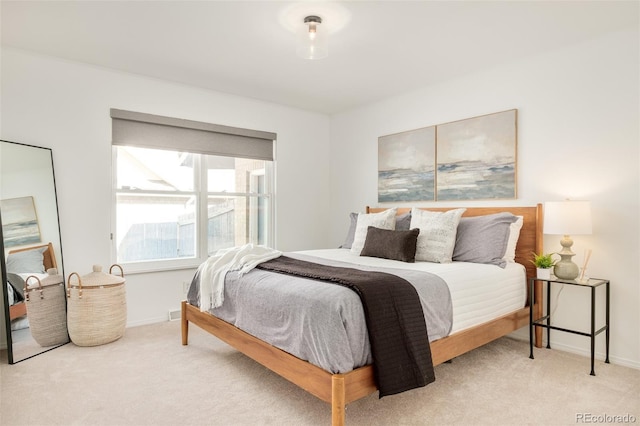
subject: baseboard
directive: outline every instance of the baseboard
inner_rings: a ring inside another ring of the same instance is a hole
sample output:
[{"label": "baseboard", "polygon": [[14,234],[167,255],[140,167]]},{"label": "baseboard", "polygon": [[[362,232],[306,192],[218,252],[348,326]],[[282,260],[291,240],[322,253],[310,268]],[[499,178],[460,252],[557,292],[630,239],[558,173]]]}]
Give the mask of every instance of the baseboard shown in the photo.
[{"label": "baseboard", "polygon": [[[560,343],[554,342],[552,339],[551,343],[551,347],[555,349],[583,356],[590,359],[590,351],[580,348]],[[632,368],[636,369],[640,369],[640,362],[627,359],[615,356],[610,353],[609,358],[610,362],[614,364]],[[606,357],[606,353],[597,351],[595,353],[595,359],[603,362]]]},{"label": "baseboard", "polygon": [[144,325],[148,325],[168,321],[168,319],[166,315],[159,317],[150,318],[143,320],[128,322],[126,326],[127,328],[130,327],[135,327]]},{"label": "baseboard", "polygon": [[[575,354],[589,358],[590,358],[590,351],[585,349],[556,342],[552,339],[551,344],[552,349]],[[640,370],[640,362],[615,356],[610,353],[609,358],[611,363]],[[529,342],[528,333],[525,338],[524,333],[514,332],[509,335],[509,337],[522,341]],[[603,362],[606,357],[606,353],[597,351],[595,353],[595,359]],[[546,347],[546,335],[543,334],[543,347]]]}]

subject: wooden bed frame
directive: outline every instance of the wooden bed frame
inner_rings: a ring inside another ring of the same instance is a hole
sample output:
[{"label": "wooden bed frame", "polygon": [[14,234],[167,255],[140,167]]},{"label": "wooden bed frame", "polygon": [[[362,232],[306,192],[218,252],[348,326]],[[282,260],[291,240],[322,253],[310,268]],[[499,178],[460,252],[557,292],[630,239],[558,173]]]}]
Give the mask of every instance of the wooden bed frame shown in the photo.
[{"label": "wooden bed frame", "polygon": [[[188,327],[191,322],[224,341],[246,355],[322,400],[332,405],[332,426],[343,426],[345,421],[345,405],[377,391],[371,364],[343,374],[333,374],[258,339],[232,325],[202,311],[183,300],[181,317],[182,325],[182,345],[188,345]],[[527,302],[525,307],[496,319],[431,342],[432,357],[434,366],[440,364],[506,335],[524,326],[529,324],[529,308],[534,309],[534,320],[542,317],[542,286],[540,282],[536,282],[534,290],[534,303]],[[527,271],[527,277],[535,277],[535,267],[530,261],[533,252],[542,253],[542,204],[531,207],[494,207],[468,208],[463,216],[477,216],[507,211],[525,217],[516,249],[516,262],[523,264]],[[536,328],[535,342],[537,347],[541,346],[542,329]],[[367,213],[375,213],[387,208],[367,208]],[[453,208],[424,208],[433,211],[445,211]],[[411,208],[398,208],[398,215],[405,213]]]},{"label": "wooden bed frame", "polygon": [[[43,263],[45,271],[51,268],[57,268],[57,264],[54,252],[52,243],[51,243],[23,248],[8,251],[10,255],[11,254],[45,247],[47,248],[43,253]],[[9,307],[10,317],[10,321],[21,317],[27,314],[26,303],[20,302]]]}]

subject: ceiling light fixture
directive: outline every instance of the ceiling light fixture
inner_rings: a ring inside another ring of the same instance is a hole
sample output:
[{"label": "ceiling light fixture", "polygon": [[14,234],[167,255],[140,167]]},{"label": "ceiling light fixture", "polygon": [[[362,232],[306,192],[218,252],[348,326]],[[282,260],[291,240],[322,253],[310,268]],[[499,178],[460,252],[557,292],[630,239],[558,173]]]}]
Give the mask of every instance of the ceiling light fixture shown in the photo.
[{"label": "ceiling light fixture", "polygon": [[310,15],[305,17],[299,31],[298,38],[297,55],[305,59],[321,59],[328,56],[328,35],[324,28],[320,28],[322,22],[322,18],[316,15]]}]

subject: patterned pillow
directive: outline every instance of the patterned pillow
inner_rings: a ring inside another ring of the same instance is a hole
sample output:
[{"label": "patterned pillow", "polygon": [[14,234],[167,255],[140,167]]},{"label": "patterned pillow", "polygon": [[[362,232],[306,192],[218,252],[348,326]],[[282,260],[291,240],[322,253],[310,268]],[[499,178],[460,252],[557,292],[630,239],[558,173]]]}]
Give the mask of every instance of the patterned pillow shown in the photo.
[{"label": "patterned pillow", "polygon": [[354,238],[351,248],[351,252],[357,255],[360,255],[366,239],[368,227],[372,226],[377,228],[393,230],[395,229],[396,214],[397,210],[396,208],[392,208],[379,213],[366,214],[362,213],[358,214],[358,216]]},{"label": "patterned pillow", "polygon": [[419,228],[420,232],[417,243],[416,258],[417,261],[427,261],[439,263],[450,263],[452,260],[452,256],[456,240],[457,228],[462,215],[466,209],[463,208],[451,210],[444,212],[437,212],[427,211],[416,208],[412,208],[410,229]]}]

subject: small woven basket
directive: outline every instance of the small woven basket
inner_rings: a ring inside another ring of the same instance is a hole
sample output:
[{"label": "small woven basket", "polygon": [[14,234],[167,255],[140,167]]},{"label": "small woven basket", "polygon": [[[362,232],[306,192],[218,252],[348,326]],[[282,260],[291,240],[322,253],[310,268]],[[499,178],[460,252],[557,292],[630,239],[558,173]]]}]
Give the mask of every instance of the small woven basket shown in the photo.
[{"label": "small woven basket", "polygon": [[31,333],[33,338],[40,346],[45,347],[64,344],[69,341],[67,328],[66,305],[64,285],[64,278],[58,274],[57,269],[52,268],[47,271],[48,276],[42,279],[34,275],[27,277],[24,290],[27,313]]},{"label": "small woven basket", "polygon": [[[101,272],[102,267],[98,265],[93,265],[93,272],[82,277],[75,273],[70,274],[67,283],[68,312],[67,314],[69,335],[73,343],[79,346],[96,346],[112,342],[123,336],[126,324],[126,298],[124,274],[121,265],[113,264],[109,270],[109,274]],[[119,268],[120,276],[110,275],[114,267]],[[75,275],[76,279],[72,280]]]}]

